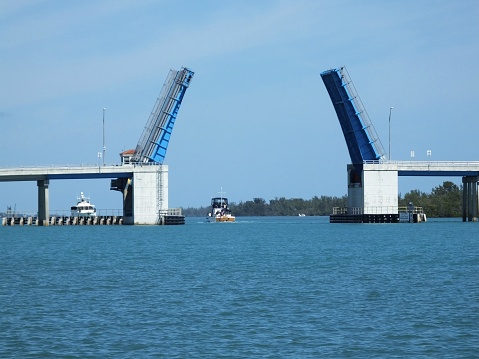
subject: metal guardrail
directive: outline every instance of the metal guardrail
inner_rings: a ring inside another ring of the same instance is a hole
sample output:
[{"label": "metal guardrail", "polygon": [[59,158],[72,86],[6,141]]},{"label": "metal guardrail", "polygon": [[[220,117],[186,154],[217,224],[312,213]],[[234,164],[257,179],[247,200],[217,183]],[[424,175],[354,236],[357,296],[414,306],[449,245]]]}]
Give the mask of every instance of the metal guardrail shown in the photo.
[{"label": "metal guardrail", "polygon": [[107,165],[99,164],[86,164],[80,163],[82,164],[59,164],[53,165],[55,164],[45,165],[20,165],[16,166],[10,165],[4,165],[0,166],[0,169],[6,168],[4,169],[27,168],[25,169],[34,168],[41,168],[39,169],[48,168],[85,168],[96,167],[94,168],[100,167],[117,166],[121,166],[121,164],[105,164]]},{"label": "metal guardrail", "polygon": [[[15,212],[10,212],[8,211],[3,213],[5,218],[16,218],[37,217],[39,212],[33,210],[27,211],[15,210]],[[97,209],[96,216],[123,216],[123,209]],[[66,217],[71,216],[71,211],[69,210],[50,210],[49,216],[62,217]]]},{"label": "metal guardrail", "polygon": [[159,216],[166,216],[164,215],[173,216],[181,216],[182,214],[182,208],[169,208],[171,209],[164,210],[160,210],[159,214],[161,215]]},{"label": "metal guardrail", "polygon": [[[38,213],[37,211],[27,211],[15,210],[15,212],[4,212],[4,217],[10,218],[31,217],[37,217]],[[123,216],[123,209],[97,209],[96,216]],[[172,208],[160,211],[160,215],[178,216],[182,216],[182,208]],[[71,216],[71,210],[50,210],[50,216],[61,217]]]},{"label": "metal guardrail", "polygon": [[403,207],[398,207],[398,212],[420,214],[424,214],[423,207],[415,207],[411,208],[406,206],[401,206]]},{"label": "metal guardrail", "polygon": [[407,161],[385,160],[370,160],[368,161],[363,161],[364,164],[387,164],[410,165],[414,165],[421,166],[426,165],[457,166],[479,166],[479,161]]},{"label": "metal guardrail", "polygon": [[36,169],[59,168],[85,168],[120,167],[124,166],[125,167],[133,167],[140,166],[138,167],[147,166],[165,166],[159,163],[150,162],[146,163],[138,162],[128,162],[128,163],[102,164],[82,164],[84,163],[78,164],[66,164],[34,165],[20,165],[16,166],[10,165],[1,165],[0,169],[16,169],[20,168],[31,169]]},{"label": "metal guardrail", "polygon": [[351,208],[345,207],[333,207],[333,215],[351,215],[374,214],[393,214],[402,212],[407,213],[420,213],[420,214],[424,213],[422,207],[413,207],[413,208],[406,206],[397,207],[395,206],[387,206],[383,207],[349,207]]}]

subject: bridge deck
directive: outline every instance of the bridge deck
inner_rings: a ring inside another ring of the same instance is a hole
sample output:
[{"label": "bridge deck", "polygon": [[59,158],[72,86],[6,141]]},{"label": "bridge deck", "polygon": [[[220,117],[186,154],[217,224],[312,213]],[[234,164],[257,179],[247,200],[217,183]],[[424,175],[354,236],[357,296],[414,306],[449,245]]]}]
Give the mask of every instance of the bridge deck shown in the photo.
[{"label": "bridge deck", "polygon": [[479,161],[365,161],[363,165],[363,170],[398,170],[398,176],[479,176]]},{"label": "bridge deck", "polygon": [[104,166],[92,165],[60,166],[55,166],[45,167],[39,166],[10,168],[6,167],[0,168],[0,182],[23,181],[31,181],[57,179],[89,179],[112,178],[132,178],[134,172],[152,172],[153,166],[158,167],[163,165],[153,163],[151,164],[145,164],[137,165],[133,164],[121,165],[108,165]]}]

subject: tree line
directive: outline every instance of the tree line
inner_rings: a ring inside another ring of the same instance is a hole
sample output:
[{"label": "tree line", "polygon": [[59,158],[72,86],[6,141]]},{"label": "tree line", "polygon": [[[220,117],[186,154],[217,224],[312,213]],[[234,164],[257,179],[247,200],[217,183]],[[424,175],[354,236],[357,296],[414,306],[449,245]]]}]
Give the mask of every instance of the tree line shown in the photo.
[{"label": "tree line", "polygon": [[[331,214],[334,207],[347,207],[347,195],[341,197],[327,196],[314,197],[308,200],[297,198],[287,199],[284,197],[272,199],[268,202],[262,198],[258,198],[238,203],[230,202],[229,206],[232,212],[236,216],[297,216],[301,214],[308,216],[327,216]],[[462,216],[462,184],[460,188],[452,182],[446,180],[443,184],[432,189],[431,193],[425,193],[418,190],[413,190],[405,194],[404,197],[398,196],[398,203],[399,207],[406,206],[411,202],[416,206],[422,207],[428,217],[458,217]],[[209,207],[190,208],[183,209],[183,214],[188,217],[206,217],[210,211]]]},{"label": "tree line", "polygon": [[403,198],[399,197],[399,206],[407,206],[411,201],[415,206],[419,206],[423,208],[424,212],[428,217],[443,218],[462,217],[462,184],[460,187],[450,181],[446,181],[441,185],[433,188],[431,193],[427,194],[418,190],[414,190],[405,194]]}]

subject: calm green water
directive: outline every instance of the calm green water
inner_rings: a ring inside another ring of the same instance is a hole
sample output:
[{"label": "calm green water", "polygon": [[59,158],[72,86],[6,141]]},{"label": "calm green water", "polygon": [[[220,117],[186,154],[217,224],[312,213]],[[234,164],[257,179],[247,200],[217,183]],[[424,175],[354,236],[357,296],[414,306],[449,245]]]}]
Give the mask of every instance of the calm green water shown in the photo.
[{"label": "calm green water", "polygon": [[479,224],[437,220],[419,224],[329,224],[326,217],[237,218],[237,223],[211,224],[189,217],[185,226],[118,226],[0,227],[0,358],[374,358],[396,357],[419,358],[477,358],[479,354]]}]

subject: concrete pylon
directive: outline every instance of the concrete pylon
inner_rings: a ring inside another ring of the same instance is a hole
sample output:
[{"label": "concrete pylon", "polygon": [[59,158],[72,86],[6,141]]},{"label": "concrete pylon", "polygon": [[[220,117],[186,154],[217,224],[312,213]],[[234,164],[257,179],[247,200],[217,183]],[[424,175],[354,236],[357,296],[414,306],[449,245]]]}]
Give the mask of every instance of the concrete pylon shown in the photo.
[{"label": "concrete pylon", "polygon": [[466,176],[462,178],[463,186],[463,222],[468,221],[477,221],[478,215],[478,209],[479,205],[478,188],[479,176]]},{"label": "concrete pylon", "polygon": [[37,180],[38,192],[38,222],[37,222],[39,226],[49,226],[49,182],[48,178],[43,180]]}]

